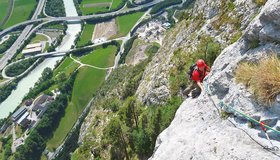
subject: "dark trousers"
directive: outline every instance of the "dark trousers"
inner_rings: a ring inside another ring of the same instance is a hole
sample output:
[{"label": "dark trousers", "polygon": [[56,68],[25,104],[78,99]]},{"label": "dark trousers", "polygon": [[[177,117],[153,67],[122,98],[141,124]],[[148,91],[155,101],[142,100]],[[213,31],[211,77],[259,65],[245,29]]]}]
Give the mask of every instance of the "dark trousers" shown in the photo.
[{"label": "dark trousers", "polygon": [[201,88],[199,87],[195,81],[192,81],[191,83],[183,92],[184,95],[188,95],[191,91],[192,92],[192,96],[193,98],[199,96],[201,92]]}]

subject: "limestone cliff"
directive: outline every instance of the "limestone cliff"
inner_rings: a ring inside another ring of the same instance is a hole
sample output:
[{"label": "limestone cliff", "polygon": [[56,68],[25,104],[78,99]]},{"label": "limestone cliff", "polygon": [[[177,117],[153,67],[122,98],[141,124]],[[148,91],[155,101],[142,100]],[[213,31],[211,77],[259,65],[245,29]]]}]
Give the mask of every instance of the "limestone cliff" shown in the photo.
[{"label": "limestone cliff", "polygon": [[238,0],[234,1],[228,0],[196,0],[191,7],[185,11],[186,15],[186,19],[178,23],[175,28],[169,31],[166,35],[163,44],[161,48],[152,61],[145,70],[142,82],[141,82],[136,94],[139,100],[146,104],[161,104],[165,102],[168,97],[170,97],[169,70],[175,64],[170,61],[174,51],[180,49],[187,52],[190,51],[195,50],[200,42],[201,37],[208,36],[212,38],[224,48],[238,39],[249,23],[254,17],[258,13],[259,9],[256,4],[251,1]]}]

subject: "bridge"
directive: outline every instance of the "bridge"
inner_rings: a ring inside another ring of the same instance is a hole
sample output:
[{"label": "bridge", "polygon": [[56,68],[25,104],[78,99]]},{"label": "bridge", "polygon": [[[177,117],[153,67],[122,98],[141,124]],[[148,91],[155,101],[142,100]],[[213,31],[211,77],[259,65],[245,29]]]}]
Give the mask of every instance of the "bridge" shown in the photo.
[{"label": "bridge", "polygon": [[[108,18],[115,17],[133,12],[138,11],[149,8],[163,1],[164,0],[155,0],[152,2],[146,4],[140,5],[136,7],[123,10],[123,9],[118,10],[118,11],[101,14],[83,16],[63,17],[55,17],[41,18],[37,19],[38,14],[39,14],[43,7],[42,7],[46,0],[40,0],[37,8],[31,20],[28,20],[10,27],[0,32],[0,37],[17,28],[23,26],[27,25],[24,29],[21,34],[13,45],[8,49],[4,55],[0,60],[0,70],[2,70],[6,65],[10,59],[14,56],[17,51],[17,50],[24,42],[24,40],[28,38],[32,33],[36,31],[42,26],[45,24],[53,22],[66,21],[75,22],[88,19]],[[32,24],[38,22],[42,23],[32,29],[33,25]]]},{"label": "bridge", "polygon": [[149,8],[164,0],[155,0],[155,1],[132,8],[125,9],[107,13],[90,15],[82,16],[63,17],[57,17],[41,18],[28,20],[17,24],[6,29],[0,32],[0,37],[17,28],[21,26],[24,26],[32,24],[38,22],[43,22],[47,21],[48,23],[52,22],[67,21],[76,21],[92,19],[104,18],[111,17],[115,17],[133,12],[140,11],[140,10]]}]

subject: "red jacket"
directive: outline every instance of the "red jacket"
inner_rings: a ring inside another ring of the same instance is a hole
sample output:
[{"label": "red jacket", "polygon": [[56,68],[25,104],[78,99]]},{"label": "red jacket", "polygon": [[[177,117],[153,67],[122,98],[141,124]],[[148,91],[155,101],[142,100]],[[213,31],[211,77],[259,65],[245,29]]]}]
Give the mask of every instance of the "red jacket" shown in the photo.
[{"label": "red jacket", "polygon": [[205,67],[204,71],[200,71],[199,69],[195,69],[192,74],[192,80],[194,81],[198,81],[202,82],[205,77],[207,74],[207,70],[211,70],[210,69],[206,64]]}]

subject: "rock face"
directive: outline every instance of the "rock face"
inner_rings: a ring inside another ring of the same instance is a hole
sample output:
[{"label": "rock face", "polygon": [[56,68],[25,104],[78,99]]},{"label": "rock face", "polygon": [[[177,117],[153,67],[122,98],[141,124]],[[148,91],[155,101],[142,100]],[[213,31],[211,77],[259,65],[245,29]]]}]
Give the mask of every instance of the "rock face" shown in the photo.
[{"label": "rock face", "polygon": [[[213,95],[209,96],[205,91],[196,99],[188,99],[181,105],[176,114],[175,118],[169,127],[161,133],[157,140],[155,151],[153,155],[150,159],[160,160],[169,159],[246,159],[280,159],[280,152],[273,153],[263,149],[263,146],[271,146],[264,133],[258,128],[248,128],[246,119],[230,110],[224,109],[234,114],[227,120],[221,120],[218,109],[220,109],[218,103],[222,101],[240,111],[252,117],[259,117],[271,124],[273,128],[279,128],[280,103],[277,100],[269,109],[265,106],[259,104],[255,102],[252,95],[241,85],[235,84],[234,74],[234,70],[240,62],[245,60],[254,61],[273,53],[280,55],[279,37],[280,33],[280,0],[269,0],[259,13],[246,29],[242,37],[235,43],[224,49],[220,56],[216,60],[212,68],[212,70],[205,83]],[[274,145],[280,146],[280,135],[270,131],[268,133]],[[252,43],[260,43],[252,49]]]},{"label": "rock face", "polygon": [[[136,94],[138,99],[145,104],[163,104],[170,96],[169,75],[169,71],[173,64],[170,63],[172,57],[175,50],[179,49],[179,48],[185,51],[190,51],[194,49],[199,41],[200,37],[202,34],[211,36],[223,46],[227,46],[231,43],[228,37],[232,37],[235,34],[244,30],[254,16],[258,11],[258,7],[250,1],[242,0],[237,0],[232,3],[232,7],[230,11],[228,1],[225,5],[221,0],[196,0],[192,9],[188,9],[192,15],[197,17],[201,14],[203,18],[200,22],[196,22],[197,18],[190,22],[189,26],[184,22],[176,24],[176,28],[168,32],[164,39],[162,47],[145,70],[142,82],[141,82]],[[213,29],[216,23],[222,19],[229,19],[230,16],[231,18],[228,23],[221,24],[218,30]],[[222,16],[224,12],[228,17]],[[196,23],[203,24],[200,26]],[[233,26],[237,25],[238,29]]]},{"label": "rock face", "polygon": [[154,155],[149,159],[158,160],[178,160],[193,159],[202,160],[206,159],[210,160],[219,159],[263,159],[277,159],[278,157],[262,149],[263,148],[251,140],[246,133],[241,130],[237,129],[230,122],[221,119],[212,103],[209,99],[207,95],[203,94],[197,99],[185,101],[178,110],[175,118],[168,129],[161,133],[157,140],[157,143]]},{"label": "rock face", "polygon": [[136,93],[137,96],[139,100],[146,104],[159,104],[164,103],[166,99],[170,96],[169,90],[169,86],[168,77],[166,73],[168,73],[169,67],[170,69],[169,63],[173,54],[173,53],[178,46],[177,40],[178,41],[182,41],[180,40],[174,39],[178,32],[183,32],[179,30],[183,29],[183,25],[182,27],[178,27],[174,32],[170,33],[169,34],[169,35],[165,40],[166,43],[164,43],[160,50],[160,54],[156,54],[151,63],[146,68],[143,76],[144,78],[141,82]]}]

